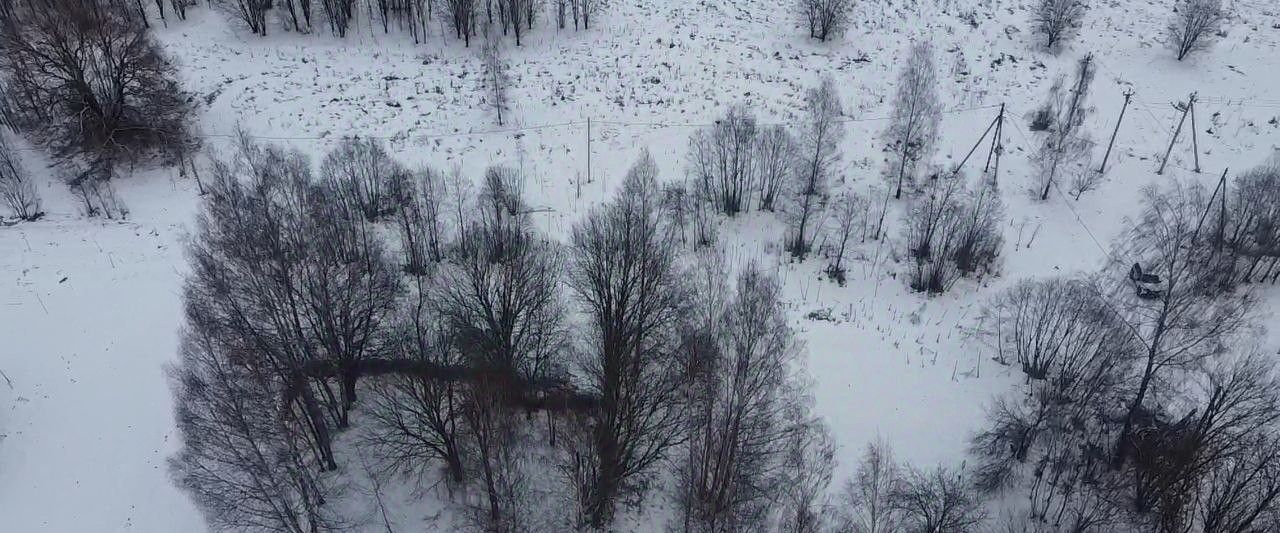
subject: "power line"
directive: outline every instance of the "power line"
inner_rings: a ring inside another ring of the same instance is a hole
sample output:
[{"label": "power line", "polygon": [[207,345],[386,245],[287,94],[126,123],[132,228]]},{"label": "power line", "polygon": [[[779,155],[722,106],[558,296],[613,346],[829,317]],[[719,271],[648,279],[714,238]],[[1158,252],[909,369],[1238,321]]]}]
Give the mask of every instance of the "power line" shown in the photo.
[{"label": "power line", "polygon": [[[688,123],[676,123],[585,119],[579,120],[537,125],[462,132],[450,132],[413,135],[374,135],[350,133],[315,136],[289,135],[264,135],[246,134],[245,137],[255,140],[282,141],[308,141],[350,138],[374,139],[392,141],[398,140],[417,141],[440,138],[450,138],[509,133],[517,133],[563,127],[584,125],[590,122],[621,126],[678,127],[714,127],[718,122]],[[213,140],[236,139],[240,135],[233,133],[203,133],[191,135],[197,138]],[[872,117],[842,117],[835,121],[842,123],[879,121],[891,119],[891,116],[874,116]],[[996,108],[999,104],[943,110],[944,115]],[[796,125],[795,121],[789,122],[757,123],[763,125],[776,125],[787,126]],[[39,147],[13,149],[17,152],[29,152],[42,151]]]},{"label": "power line", "polygon": [[[687,122],[683,123],[673,122],[648,122],[599,120],[591,119],[595,122],[614,125],[634,126],[669,127],[712,127],[718,124],[718,121],[708,122]],[[835,121],[842,123],[865,122],[889,120],[893,116],[852,117],[841,117]],[[940,111],[944,114],[951,114],[998,108],[1001,104],[992,104],[965,108],[957,108]],[[772,126],[788,126],[796,124],[796,121],[787,122],[757,122],[757,125]]]},{"label": "power line", "polygon": [[[385,135],[349,134],[316,136],[289,136],[244,134],[246,138],[257,140],[282,141],[330,140],[348,138],[375,139],[388,141],[401,140],[425,140],[437,138],[464,137],[506,133],[515,133],[540,130],[586,124],[586,121],[568,121],[538,125],[463,132],[434,133],[415,135]],[[194,137],[209,140],[237,139],[240,135],[232,133],[203,133],[190,135]],[[13,149],[17,152],[31,152],[44,150],[39,147]]]}]

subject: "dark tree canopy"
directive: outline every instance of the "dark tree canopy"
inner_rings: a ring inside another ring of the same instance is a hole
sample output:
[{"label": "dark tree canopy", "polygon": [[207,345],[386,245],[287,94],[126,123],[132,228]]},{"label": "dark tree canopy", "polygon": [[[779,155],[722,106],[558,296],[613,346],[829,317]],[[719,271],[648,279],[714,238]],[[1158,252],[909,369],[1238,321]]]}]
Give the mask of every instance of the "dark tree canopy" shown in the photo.
[{"label": "dark tree canopy", "polygon": [[184,149],[190,141],[187,124],[192,107],[189,95],[178,86],[175,69],[146,31],[145,22],[124,8],[102,0],[37,0],[16,5],[0,17],[0,69],[9,85],[7,97],[17,126],[32,133],[37,140],[51,147],[59,157],[127,159]]}]

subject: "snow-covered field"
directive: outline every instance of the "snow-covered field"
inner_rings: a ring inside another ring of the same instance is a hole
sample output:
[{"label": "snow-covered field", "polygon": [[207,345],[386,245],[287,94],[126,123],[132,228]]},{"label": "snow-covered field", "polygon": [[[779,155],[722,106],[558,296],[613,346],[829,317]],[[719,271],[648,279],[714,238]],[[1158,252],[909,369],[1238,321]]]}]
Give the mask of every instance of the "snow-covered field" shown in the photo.
[{"label": "snow-covered field", "polygon": [[[1095,1],[1078,39],[1056,58],[1034,48],[1023,0],[895,1],[893,9],[860,1],[851,32],[827,44],[809,41],[786,0],[636,0],[614,4],[591,31],[559,31],[543,23],[519,49],[511,48],[513,119],[499,128],[486,104],[478,55],[439,26],[425,45],[363,26],[346,40],[275,32],[264,38],[249,35],[221,13],[201,7],[155,31],[202,102],[200,126],[210,150],[227,150],[237,124],[251,134],[319,156],[343,135],[380,136],[404,163],[462,168],[471,177],[493,162],[523,167],[542,228],[560,236],[592,205],[606,199],[642,147],[651,150],[665,179],[684,179],[687,136],[737,102],[750,103],[762,122],[798,125],[804,91],[826,74],[835,77],[848,118],[840,186],[863,192],[880,186],[885,157],[879,148],[896,76],[911,40],[931,39],[937,54],[945,114],[938,165],[960,160],[1005,103],[1008,114],[1000,179],[1008,213],[1001,273],[931,299],[906,288],[901,243],[859,245],[844,288],[825,280],[820,259],[793,265],[780,252],[781,223],[758,213],[722,223],[730,259],[777,265],[795,328],[806,346],[817,412],[828,421],[839,444],[837,480],[849,474],[864,444],[881,436],[907,461],[958,465],[990,397],[1016,382],[967,332],[985,297],[1020,279],[1101,268],[1126,216],[1136,214],[1139,189],[1177,176],[1212,183],[1224,169],[1245,170],[1273,155],[1280,146],[1280,7],[1265,0],[1235,0],[1227,34],[1209,50],[1178,63],[1163,42],[1167,0]],[[47,218],[0,228],[0,525],[2,531],[185,533],[203,528],[195,507],[169,481],[165,461],[177,445],[164,366],[175,358],[180,323],[183,240],[198,204],[194,181],[178,180],[173,169],[146,169],[119,181],[117,193],[131,210],[127,221],[85,219],[35,150],[27,150],[27,163],[43,180]],[[1105,184],[1076,201],[1059,194],[1042,203],[1026,192],[1031,135],[1024,116],[1041,102],[1052,78],[1069,70],[1084,52],[1093,52],[1099,69],[1086,127],[1104,144],[1128,87],[1137,93],[1124,118]],[[1180,141],[1164,177],[1154,173],[1180,113],[1170,105],[1197,90],[1202,175],[1192,173],[1190,142]],[[420,530],[422,508],[395,516],[407,530]],[[1261,320],[1274,323],[1280,295],[1271,287]],[[1266,347],[1275,354],[1280,340],[1273,330]],[[902,207],[892,205],[890,229]]]}]

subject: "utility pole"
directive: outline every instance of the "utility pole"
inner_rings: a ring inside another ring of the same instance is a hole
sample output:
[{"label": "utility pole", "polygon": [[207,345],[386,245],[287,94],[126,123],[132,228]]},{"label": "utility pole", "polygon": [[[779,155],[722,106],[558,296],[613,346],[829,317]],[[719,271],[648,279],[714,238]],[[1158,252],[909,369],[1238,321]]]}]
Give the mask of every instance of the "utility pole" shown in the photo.
[{"label": "utility pole", "polygon": [[1196,93],[1192,92],[1189,98],[1188,104],[1183,107],[1183,113],[1176,128],[1165,155],[1156,173],[1157,175],[1161,175],[1167,163],[1169,156],[1182,128],[1188,113],[1196,98]]},{"label": "utility pole", "polygon": [[[995,122],[995,137],[990,148],[986,162],[984,166],[984,172],[988,171],[992,162],[993,155],[996,155],[997,147],[1000,143],[1001,132],[1003,119],[1004,116],[1005,104],[1002,102],[1000,110]],[[998,154],[997,156],[997,164],[998,162]]]},{"label": "utility pole", "polygon": [[1060,129],[1065,127],[1073,129],[1078,125],[1074,122],[1076,114],[1079,110],[1079,100],[1089,79],[1091,64],[1093,59],[1093,55],[1090,51],[1082,60],[1081,58],[1077,82],[1073,94],[1071,106],[1068,112],[1067,120],[1063,124],[1059,124]]},{"label": "utility pole", "polygon": [[1197,132],[1195,110],[1196,95],[1193,93],[1189,100],[1189,112],[1191,119],[1191,131],[1193,143],[1193,152],[1195,165],[1194,170],[1197,174],[1201,172],[1197,137]]},{"label": "utility pole", "polygon": [[1221,190],[1220,203],[1220,212],[1218,232],[1218,236],[1216,245],[1219,250],[1223,246],[1225,237],[1226,213],[1226,206],[1227,184],[1226,177],[1227,171],[1226,168],[1221,176],[1219,186]]},{"label": "utility pole", "polygon": [[1105,173],[1105,169],[1117,135],[1126,110],[1134,93],[1131,89],[1127,89],[1124,94],[1124,102],[1118,117],[1117,122],[1105,153],[1103,161],[1098,172]]},{"label": "utility pole", "polygon": [[1086,85],[1092,77],[1091,65],[1093,57],[1091,52],[1079,61],[1079,66],[1070,106],[1064,120],[1059,120],[1057,129],[1052,135],[1054,140],[1051,145],[1053,150],[1052,159],[1048,174],[1040,199],[1047,200],[1049,191],[1053,184],[1065,150],[1064,146],[1069,138],[1076,134],[1074,130],[1083,124],[1077,122],[1076,116],[1079,112],[1080,100],[1083,96]]},{"label": "utility pole", "polygon": [[1229,169],[1225,168],[1209,199],[1193,233],[1193,243],[1197,238],[1204,222],[1207,218],[1208,213],[1212,210],[1214,201],[1222,194],[1221,210],[1219,224],[1219,245],[1225,228],[1225,212],[1226,176]]},{"label": "utility pole", "polygon": [[991,166],[992,160],[994,155],[994,169],[992,173],[991,182],[994,187],[998,184],[999,162],[1000,156],[1003,150],[1002,136],[1003,120],[1005,112],[1005,104],[1002,102],[999,114],[996,121],[995,133],[984,170],[985,173]]},{"label": "utility pole", "polygon": [[[982,144],[986,137],[997,125],[999,123],[1003,113],[1003,103],[1002,105],[1002,110],[1000,115],[993,119],[986,129],[971,149],[957,166],[952,174],[953,177],[959,174],[959,173],[972,155],[976,152],[977,148]],[[987,163],[988,167],[990,163],[990,152]],[[987,170],[984,167],[984,172]]]}]

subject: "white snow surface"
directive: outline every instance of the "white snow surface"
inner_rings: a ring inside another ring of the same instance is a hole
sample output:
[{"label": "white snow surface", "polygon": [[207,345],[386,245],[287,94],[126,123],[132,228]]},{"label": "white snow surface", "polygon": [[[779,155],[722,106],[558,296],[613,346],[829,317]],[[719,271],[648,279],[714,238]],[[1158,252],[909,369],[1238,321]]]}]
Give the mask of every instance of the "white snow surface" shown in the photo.
[{"label": "white snow surface", "polygon": [[[458,164],[473,178],[492,162],[519,166],[534,180],[527,188],[543,229],[561,237],[588,208],[606,199],[643,146],[653,152],[665,180],[684,179],[687,135],[737,101],[751,104],[762,122],[799,125],[804,91],[825,75],[835,76],[849,120],[837,190],[880,188],[884,157],[879,143],[899,66],[912,40],[933,40],[946,112],[936,165],[954,164],[969,150],[1003,103],[1009,111],[1000,179],[1008,216],[1001,272],[931,299],[906,288],[896,221],[904,206],[892,204],[889,225],[894,241],[858,245],[845,288],[824,279],[822,259],[793,264],[780,253],[781,222],[756,212],[723,223],[721,230],[731,260],[762,262],[781,276],[794,329],[806,346],[816,411],[827,420],[839,445],[837,483],[850,473],[865,443],[883,437],[905,461],[958,465],[991,397],[1018,381],[967,333],[984,299],[1020,279],[1096,270],[1108,264],[1111,242],[1138,208],[1139,189],[1177,177],[1213,184],[1223,169],[1245,170],[1274,155],[1280,143],[1280,46],[1280,7],[1263,0],[1234,0],[1226,35],[1209,50],[1177,63],[1161,36],[1171,1],[1119,0],[1093,2],[1080,37],[1056,56],[1037,50],[1027,29],[1027,0],[895,2],[895,9],[858,1],[852,30],[828,44],[809,40],[787,0],[616,1],[591,31],[558,31],[545,19],[509,57],[513,71],[513,120],[499,128],[487,106],[476,48],[466,50],[441,24],[425,45],[363,25],[347,39],[287,33],[273,25],[270,37],[251,36],[223,13],[196,6],[185,23],[173,20],[155,32],[202,104],[198,122],[208,149],[226,150],[235,127],[319,157],[343,135],[381,136],[402,162],[447,168]],[[0,531],[183,533],[205,528],[195,506],[170,481],[164,461],[178,446],[165,367],[176,358],[185,259],[182,244],[199,203],[195,184],[168,168],[140,169],[117,182],[117,194],[131,210],[127,220],[86,219],[38,150],[22,144],[28,166],[41,177],[48,216],[37,222],[0,226],[0,521]],[[1111,157],[1107,182],[1077,201],[1058,193],[1042,204],[1026,192],[1031,135],[1024,116],[1041,102],[1051,80],[1091,50],[1099,66],[1086,127],[1102,146],[1110,134],[1126,87],[1136,90]],[[1193,174],[1189,139],[1181,140],[1163,177],[1153,172],[1180,114],[1170,105],[1196,90],[1202,174]],[[407,488],[390,516],[399,530],[448,530],[448,522],[429,520],[440,502],[410,500]],[[660,530],[661,500],[648,513],[630,517],[619,529]],[[1280,293],[1270,287],[1258,320],[1274,324]],[[1273,330],[1263,344],[1273,354],[1280,342]],[[343,465],[357,479],[358,462]],[[982,164],[983,147],[967,168]]]}]

